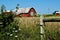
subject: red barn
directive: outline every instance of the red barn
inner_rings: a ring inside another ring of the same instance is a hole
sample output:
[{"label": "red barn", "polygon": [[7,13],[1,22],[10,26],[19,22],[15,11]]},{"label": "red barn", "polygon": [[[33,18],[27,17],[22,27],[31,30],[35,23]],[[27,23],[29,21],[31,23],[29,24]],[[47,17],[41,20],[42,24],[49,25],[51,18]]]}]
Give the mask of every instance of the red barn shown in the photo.
[{"label": "red barn", "polygon": [[60,12],[56,12],[56,16],[60,16]]},{"label": "red barn", "polygon": [[12,12],[9,10],[5,10],[7,11],[3,12],[3,14],[8,15],[10,15]]},{"label": "red barn", "polygon": [[16,11],[16,9],[12,11],[17,13],[15,14],[20,17],[35,17],[36,16],[36,12],[34,8],[20,8],[18,9]]},{"label": "red barn", "polygon": [[12,13],[10,12],[3,12],[3,14],[7,14],[8,15]]}]

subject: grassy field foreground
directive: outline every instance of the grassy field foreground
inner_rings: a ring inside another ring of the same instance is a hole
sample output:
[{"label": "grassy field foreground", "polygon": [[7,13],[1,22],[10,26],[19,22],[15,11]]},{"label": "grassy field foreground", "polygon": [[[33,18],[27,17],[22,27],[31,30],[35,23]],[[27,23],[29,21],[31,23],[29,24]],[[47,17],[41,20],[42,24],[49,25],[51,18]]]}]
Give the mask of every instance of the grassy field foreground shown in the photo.
[{"label": "grassy field foreground", "polygon": [[[25,17],[27,18],[23,17],[21,18],[17,17],[14,19],[18,21],[18,25],[21,30],[20,34],[19,34],[21,39],[24,40],[40,40],[41,39],[40,36],[40,25],[39,27],[40,23],[40,18],[38,17]],[[44,31],[45,29],[45,40],[60,40],[60,22],[45,22]]]},{"label": "grassy field foreground", "polygon": [[40,26],[39,25],[40,21],[39,17],[34,18],[36,17],[29,17],[23,18],[25,17],[21,18],[17,17],[19,18],[16,18],[14,19],[18,21],[18,25],[21,30],[20,34],[19,34],[21,39],[24,40],[40,40]]}]

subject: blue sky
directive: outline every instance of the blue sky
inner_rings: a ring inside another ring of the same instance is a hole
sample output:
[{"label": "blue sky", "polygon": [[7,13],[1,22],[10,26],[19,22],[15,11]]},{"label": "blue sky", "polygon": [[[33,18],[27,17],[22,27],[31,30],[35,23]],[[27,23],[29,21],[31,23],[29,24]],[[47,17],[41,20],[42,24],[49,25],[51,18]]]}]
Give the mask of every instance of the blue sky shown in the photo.
[{"label": "blue sky", "polygon": [[50,13],[49,14],[54,12],[56,10],[60,11],[60,0],[0,0],[0,7],[3,3],[5,5],[7,10],[15,9],[16,5],[19,4],[21,5],[18,7],[22,8],[33,7],[34,7],[37,13],[44,14]]}]

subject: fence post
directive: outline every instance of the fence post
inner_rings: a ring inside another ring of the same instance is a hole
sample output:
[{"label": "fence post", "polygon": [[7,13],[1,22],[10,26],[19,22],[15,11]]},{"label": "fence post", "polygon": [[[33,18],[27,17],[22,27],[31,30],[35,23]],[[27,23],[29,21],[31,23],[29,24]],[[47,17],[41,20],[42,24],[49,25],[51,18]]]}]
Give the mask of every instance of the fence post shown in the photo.
[{"label": "fence post", "polygon": [[44,28],[43,30],[44,25],[43,20],[43,15],[41,15],[40,18],[40,34],[41,40],[44,40]]}]

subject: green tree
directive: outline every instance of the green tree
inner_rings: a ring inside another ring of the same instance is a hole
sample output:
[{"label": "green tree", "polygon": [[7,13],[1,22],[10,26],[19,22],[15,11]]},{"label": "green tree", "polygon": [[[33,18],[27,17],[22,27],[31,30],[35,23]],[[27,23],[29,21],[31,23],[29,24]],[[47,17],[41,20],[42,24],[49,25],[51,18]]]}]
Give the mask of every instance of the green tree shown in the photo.
[{"label": "green tree", "polygon": [[57,14],[55,13],[59,11],[55,11],[54,10],[53,15]]},{"label": "green tree", "polygon": [[19,4],[17,4],[16,9],[16,13],[19,8]]},{"label": "green tree", "polygon": [[40,18],[40,14],[36,14],[38,18],[39,16]]},{"label": "green tree", "polygon": [[5,7],[6,9],[5,5],[2,5],[1,8],[1,13],[5,12],[6,11]]},{"label": "green tree", "polygon": [[5,11],[5,5],[2,5],[1,7],[1,11],[2,19],[3,27],[7,26],[6,25],[5,22],[6,24],[6,19],[3,17],[6,16],[2,13]]}]

